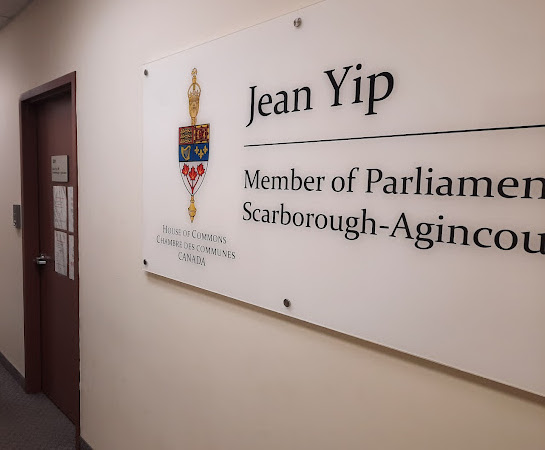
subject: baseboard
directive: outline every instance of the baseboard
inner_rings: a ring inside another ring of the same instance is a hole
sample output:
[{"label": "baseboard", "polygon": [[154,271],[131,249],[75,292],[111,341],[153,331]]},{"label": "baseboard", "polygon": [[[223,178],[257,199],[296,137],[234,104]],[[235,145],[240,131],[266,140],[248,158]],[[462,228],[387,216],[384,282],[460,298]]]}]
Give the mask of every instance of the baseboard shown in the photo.
[{"label": "baseboard", "polygon": [[23,376],[21,374],[10,362],[3,354],[4,353],[0,352],[0,363],[7,371],[18,383],[24,390],[25,388],[25,380]]},{"label": "baseboard", "polygon": [[91,446],[81,437],[80,438],[80,450],[93,450]]}]

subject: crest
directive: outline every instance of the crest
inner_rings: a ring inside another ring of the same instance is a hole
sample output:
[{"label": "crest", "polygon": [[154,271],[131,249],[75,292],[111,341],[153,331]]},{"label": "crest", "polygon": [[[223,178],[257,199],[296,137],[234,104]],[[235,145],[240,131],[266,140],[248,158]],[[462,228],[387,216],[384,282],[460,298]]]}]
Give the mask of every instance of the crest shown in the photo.
[{"label": "crest", "polygon": [[197,211],[195,204],[195,196],[200,188],[206,175],[210,151],[210,124],[200,125],[196,125],[199,108],[199,103],[201,91],[201,87],[197,82],[197,69],[193,69],[192,74],[192,82],[188,89],[189,111],[191,119],[191,126],[179,127],[179,164],[181,176],[187,191],[190,195],[190,203],[188,211],[192,223],[194,219]]}]

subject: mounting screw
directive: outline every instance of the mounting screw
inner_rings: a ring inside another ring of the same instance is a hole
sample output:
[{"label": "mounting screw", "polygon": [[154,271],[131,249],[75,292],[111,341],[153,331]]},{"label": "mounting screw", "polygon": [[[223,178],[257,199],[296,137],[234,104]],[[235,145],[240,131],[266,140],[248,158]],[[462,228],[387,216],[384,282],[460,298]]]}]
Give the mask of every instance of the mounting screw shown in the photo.
[{"label": "mounting screw", "polygon": [[298,28],[300,27],[302,23],[302,19],[299,17],[295,19],[293,23],[294,25],[294,27]]},{"label": "mounting screw", "polygon": [[144,75],[147,76],[148,76],[149,73],[147,69],[144,70]]},{"label": "mounting screw", "polygon": [[144,259],[143,262],[143,263],[146,267],[148,263],[146,259]]},{"label": "mounting screw", "polygon": [[291,301],[288,299],[284,299],[283,302],[284,306],[288,308],[291,306]]}]

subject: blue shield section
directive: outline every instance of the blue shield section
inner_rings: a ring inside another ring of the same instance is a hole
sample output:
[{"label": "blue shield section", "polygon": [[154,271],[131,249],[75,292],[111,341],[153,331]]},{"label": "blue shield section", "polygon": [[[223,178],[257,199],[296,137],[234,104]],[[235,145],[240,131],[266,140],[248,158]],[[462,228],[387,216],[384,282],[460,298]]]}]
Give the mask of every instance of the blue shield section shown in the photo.
[{"label": "blue shield section", "polygon": [[179,162],[201,162],[208,161],[209,157],[209,150],[210,152],[209,142],[202,142],[195,144],[179,145]]}]

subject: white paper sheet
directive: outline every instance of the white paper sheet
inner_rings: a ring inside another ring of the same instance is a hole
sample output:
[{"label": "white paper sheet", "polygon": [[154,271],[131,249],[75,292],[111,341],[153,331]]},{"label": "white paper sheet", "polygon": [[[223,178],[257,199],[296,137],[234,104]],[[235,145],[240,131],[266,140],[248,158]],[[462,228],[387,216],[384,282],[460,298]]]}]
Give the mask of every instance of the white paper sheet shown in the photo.
[{"label": "white paper sheet", "polygon": [[67,274],[67,260],[68,256],[67,241],[67,233],[55,230],[55,271],[60,274],[66,276]]},{"label": "white paper sheet", "polygon": [[68,255],[69,261],[68,268],[69,278],[72,280],[76,279],[75,278],[74,261],[74,236],[69,234],[68,239]]},{"label": "white paper sheet", "polygon": [[74,188],[70,185],[68,188],[67,186],[68,206],[68,231],[72,233],[74,232]]},{"label": "white paper sheet", "polygon": [[63,230],[67,230],[67,201],[66,186],[53,186],[53,196],[54,218],[54,228]]}]

